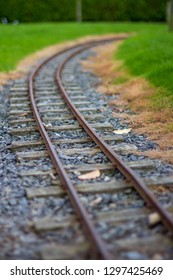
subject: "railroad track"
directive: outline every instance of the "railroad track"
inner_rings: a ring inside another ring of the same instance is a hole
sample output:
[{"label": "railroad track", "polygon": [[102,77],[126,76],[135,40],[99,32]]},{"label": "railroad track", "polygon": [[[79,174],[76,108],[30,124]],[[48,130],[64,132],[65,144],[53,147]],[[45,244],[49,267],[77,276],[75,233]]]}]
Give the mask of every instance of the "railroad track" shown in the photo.
[{"label": "railroad track", "polygon": [[[11,132],[15,139],[10,148],[16,151],[18,164],[22,166],[21,176],[28,186],[26,190],[27,197],[32,201],[42,198],[45,204],[39,214],[33,214],[33,228],[47,240],[49,244],[40,248],[41,257],[45,259],[60,258],[88,258],[117,259],[125,257],[125,251],[140,252],[151,259],[159,254],[165,258],[172,258],[173,254],[171,237],[173,230],[173,221],[169,204],[163,205],[159,202],[160,198],[156,190],[157,199],[153,193],[154,187],[162,185],[169,188],[173,183],[173,178],[150,177],[141,178],[143,174],[155,167],[151,160],[144,160],[136,162],[124,161],[122,156],[132,151],[136,146],[125,143],[123,137],[112,133],[114,129],[110,122],[104,120],[108,117],[103,115],[104,100],[93,105],[87,95],[83,94],[75,76],[75,67],[77,59],[90,48],[100,44],[105,44],[112,40],[92,42],[67,49],[43,62],[34,70],[29,79],[29,94],[26,82],[17,82],[11,90],[11,108],[10,115],[12,128]],[[161,224],[151,228],[148,223],[148,217],[152,217],[152,213]],[[52,198],[55,203],[47,213],[45,206]],[[81,175],[89,176],[85,180]]]}]

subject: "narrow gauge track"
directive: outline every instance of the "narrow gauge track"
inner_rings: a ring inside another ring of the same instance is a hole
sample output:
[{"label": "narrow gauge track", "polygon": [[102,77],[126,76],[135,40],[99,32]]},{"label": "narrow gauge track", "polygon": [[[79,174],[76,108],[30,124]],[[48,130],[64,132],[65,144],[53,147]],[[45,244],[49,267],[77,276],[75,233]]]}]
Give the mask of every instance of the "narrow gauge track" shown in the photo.
[{"label": "narrow gauge track", "polygon": [[[33,108],[33,113],[35,117],[38,127],[43,139],[53,163],[55,168],[57,172],[60,177],[63,187],[66,189],[71,201],[75,208],[79,217],[84,225],[86,230],[89,235],[89,237],[92,242],[94,250],[101,258],[106,259],[110,259],[110,255],[109,255],[103,242],[100,238],[95,229],[95,228],[91,222],[89,217],[78,196],[73,184],[65,170],[57,153],[46,131],[38,112],[35,101],[34,96],[34,87],[33,82],[35,77],[40,69],[44,64],[48,62],[48,61],[42,64],[34,71],[30,77],[29,82],[29,90],[32,108]],[[72,57],[82,51],[90,47],[88,44],[86,46],[82,46],[78,51],[73,53],[66,59],[63,62],[58,69],[57,79],[57,83],[60,88],[62,93],[63,93],[68,106],[72,109],[73,107],[73,113],[75,117],[78,110],[73,106],[68,97],[62,85],[60,75],[61,69],[64,64]],[[95,42],[91,44],[91,47],[97,45]],[[105,43],[103,41],[99,43]],[[92,129],[90,126],[90,132]],[[112,41],[111,39],[107,42]],[[83,128],[87,131],[85,127]],[[79,116],[79,111],[78,114]]]},{"label": "narrow gauge track", "polygon": [[[59,153],[61,158],[61,152],[58,148],[58,154],[51,140],[53,131],[56,131],[56,127],[52,126],[48,127],[44,125],[43,121],[45,117],[44,112],[49,111],[53,112],[54,108],[57,104],[49,101],[48,104],[43,102],[44,98],[40,93],[44,88],[43,81],[37,81],[37,77],[39,77],[39,73],[43,67],[52,61],[53,59],[58,57],[58,69],[56,75],[56,80],[60,91],[65,101],[72,112],[79,122],[79,128],[83,127],[91,139],[95,142],[94,147],[99,148],[109,159],[112,164],[111,169],[118,169],[125,177],[135,188],[151,209],[158,212],[165,226],[172,232],[173,230],[173,221],[170,215],[160,204],[155,198],[152,193],[141,180],[132,169],[127,166],[114,151],[113,149],[109,147],[103,139],[94,131],[99,129],[97,124],[95,129],[93,129],[94,123],[90,126],[88,123],[79,111],[86,111],[86,109],[82,108],[77,109],[76,106],[81,106],[83,102],[74,102],[74,105],[68,96],[68,81],[70,68],[66,68],[66,64],[77,55],[81,52],[98,44],[107,42],[100,41],[100,42],[87,43],[86,45],[77,46],[74,48],[65,50],[61,53],[47,60],[36,68],[30,77],[29,84],[31,103],[36,121],[38,127],[53,163],[56,170],[61,180],[63,186],[67,192],[77,212],[80,219],[83,223],[85,228],[92,243],[92,248],[94,248],[94,256],[96,256],[104,259],[108,259],[112,258],[107,247],[99,236],[89,217],[89,215],[82,204],[72,181],[66,171],[67,169],[63,165],[58,155]],[[47,106],[47,109],[41,111],[42,116],[40,117],[39,111],[41,106]],[[50,117],[46,119],[53,122],[53,117]],[[64,112],[65,108],[60,108],[59,112]],[[75,100],[75,95],[71,94],[71,98]],[[91,121],[91,116],[85,115]],[[86,106],[86,102],[84,101],[82,106]],[[74,129],[73,124],[70,129]],[[37,89],[41,84],[41,88]],[[35,99],[37,99],[37,103],[36,105]],[[58,112],[56,108],[54,112]]]}]

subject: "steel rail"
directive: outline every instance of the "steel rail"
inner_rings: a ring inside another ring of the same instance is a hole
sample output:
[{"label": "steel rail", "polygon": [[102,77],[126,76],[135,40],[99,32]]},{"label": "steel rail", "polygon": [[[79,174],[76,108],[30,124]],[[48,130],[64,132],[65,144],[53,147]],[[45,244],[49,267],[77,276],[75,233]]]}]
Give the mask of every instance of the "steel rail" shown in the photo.
[{"label": "steel rail", "polygon": [[56,79],[58,86],[67,105],[80,124],[105,155],[106,155],[115,167],[124,175],[126,179],[132,183],[136,190],[147,204],[148,206],[153,208],[156,212],[158,212],[164,225],[173,233],[173,220],[171,216],[162,206],[152,193],[143,182],[135,172],[124,163],[121,159],[107,144],[94,130],[85,119],[70,99],[65,89],[61,78],[62,72],[67,62],[68,62],[77,55],[88,48],[88,45],[70,55],[64,60],[58,68],[56,75]]},{"label": "steel rail", "polygon": [[38,111],[35,100],[34,95],[34,80],[42,67],[51,60],[58,55],[60,55],[70,50],[84,46],[96,45],[102,43],[106,42],[110,42],[118,39],[113,38],[106,40],[96,41],[90,42],[86,44],[82,44],[68,48],[67,48],[47,59],[43,62],[39,64],[36,68],[31,74],[29,78],[29,94],[32,108],[34,117],[37,124],[38,129],[43,139],[47,149],[50,157],[57,172],[59,176],[63,186],[66,190],[74,207],[75,208],[79,218],[82,222],[87,233],[89,238],[93,245],[92,250],[99,258],[106,259],[111,259],[111,256],[107,250],[105,244],[98,234],[94,226],[91,221],[87,212],[83,206],[75,189],[62,164],[58,155],[53,145],[43,124]]}]

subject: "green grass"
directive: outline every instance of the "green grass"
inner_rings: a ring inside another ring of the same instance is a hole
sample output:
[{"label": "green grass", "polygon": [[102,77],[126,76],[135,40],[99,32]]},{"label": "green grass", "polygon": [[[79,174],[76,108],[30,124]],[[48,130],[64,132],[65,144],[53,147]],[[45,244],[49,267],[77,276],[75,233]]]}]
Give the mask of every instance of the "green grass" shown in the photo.
[{"label": "green grass", "polygon": [[47,46],[60,42],[73,39],[92,34],[92,35],[96,34],[115,33],[121,32],[140,31],[145,30],[146,27],[152,30],[159,29],[159,27],[152,24],[146,25],[147,24],[111,23],[85,23],[81,24],[73,23],[42,23],[38,24],[20,24],[16,26],[12,25],[0,25],[0,71],[8,71],[13,70],[19,61],[26,56],[31,53]]},{"label": "green grass", "polygon": [[[128,39],[121,45],[117,55],[117,57],[124,60],[125,64],[131,74],[135,76],[143,76],[159,89],[157,93],[151,97],[153,105],[160,108],[165,104],[173,105],[173,33],[168,33],[166,24],[125,23],[85,23],[81,24],[73,23],[42,23],[40,24],[20,24],[16,26],[10,25],[0,25],[0,71],[9,71],[15,69],[18,62],[26,56],[38,50],[50,45],[88,35],[125,32],[137,32],[137,35]],[[120,83],[125,80],[122,79],[116,83]]]},{"label": "green grass", "polygon": [[127,40],[120,47],[118,52],[117,57],[124,60],[125,65],[132,75],[137,76],[141,76],[148,80],[151,84],[157,87],[157,91],[151,98],[152,105],[157,109],[160,109],[166,106],[170,106],[172,109],[173,103],[173,33],[168,33],[166,25],[158,26],[154,29],[146,28],[145,30],[141,30],[138,35]]}]

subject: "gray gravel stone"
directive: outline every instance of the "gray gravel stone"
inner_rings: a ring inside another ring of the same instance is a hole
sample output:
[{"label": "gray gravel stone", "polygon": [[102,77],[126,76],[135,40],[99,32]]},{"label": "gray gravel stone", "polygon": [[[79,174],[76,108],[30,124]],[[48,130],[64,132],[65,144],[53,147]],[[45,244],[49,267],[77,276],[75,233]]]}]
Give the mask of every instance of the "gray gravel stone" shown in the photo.
[{"label": "gray gravel stone", "polygon": [[133,260],[146,260],[147,258],[147,256],[146,256],[141,253],[133,251],[131,251],[129,252],[123,253],[123,257],[126,259]]},{"label": "gray gravel stone", "polygon": [[[0,109],[0,117],[2,121],[0,125],[0,191],[2,199],[0,200],[1,230],[0,241],[2,245],[0,254],[0,258],[15,259],[39,259],[38,248],[48,242],[66,243],[68,240],[81,239],[80,228],[76,227],[59,232],[41,232],[38,236],[33,230],[31,222],[34,218],[42,218],[46,216],[53,217],[60,214],[60,217],[70,214],[74,215],[74,210],[67,198],[60,198],[54,197],[34,199],[30,201],[26,200],[25,188],[41,187],[44,188],[51,185],[52,181],[50,176],[41,176],[37,177],[31,176],[23,178],[19,176],[20,172],[32,167],[33,163],[38,170],[41,166],[45,171],[52,166],[50,160],[46,159],[41,159],[29,162],[31,166],[24,160],[20,162],[21,166],[16,164],[16,157],[14,153],[8,149],[12,141],[41,139],[38,133],[28,135],[22,135],[14,136],[10,135],[10,129],[8,121],[8,113],[9,107],[7,95],[9,94],[10,85],[4,88],[0,96],[0,104],[3,104]],[[89,72],[83,71],[78,62],[74,68],[75,78],[82,91],[103,116],[102,122],[107,122],[112,124],[115,129],[121,129],[129,127],[119,118],[112,118],[112,110],[118,111],[119,109],[115,106],[111,108],[107,107],[107,103],[112,97],[96,93],[95,87],[99,85],[100,80]],[[139,208],[145,204],[134,191],[128,190],[126,192],[115,194],[91,195],[81,196],[81,201],[86,207],[92,217],[96,217],[98,212],[104,212],[118,210],[122,210],[128,207]],[[148,237],[149,231],[145,220],[138,220],[122,225],[113,225],[112,228],[105,222],[98,223],[98,231],[102,233],[104,238],[109,244],[115,241],[115,248],[117,238],[128,237]],[[63,154],[61,156],[63,164],[77,164],[81,165],[87,163],[109,163],[108,159],[101,153],[93,156],[81,155],[67,156]],[[139,150],[156,149],[156,144],[147,140],[146,135],[137,135],[130,133],[124,136],[124,140],[128,143],[136,145]],[[87,133],[80,131],[65,131],[67,132],[53,133],[49,132],[50,137],[54,140],[64,138],[68,139],[85,137]],[[162,174],[163,176],[173,174],[173,170],[172,166],[155,160],[156,170],[142,175],[143,176]],[[124,258],[129,259],[144,259],[148,257],[136,251],[124,252]],[[101,182],[104,177],[105,183],[114,177],[121,179],[122,175],[116,171],[114,174],[106,174],[95,180],[97,182]],[[141,156],[130,154],[120,154],[123,158],[129,161],[133,161],[145,159],[145,156]],[[62,143],[61,148],[89,147],[88,143],[78,145]],[[161,202],[171,204],[173,200],[167,194],[160,198]],[[151,234],[160,233],[166,234],[161,225],[151,230]],[[98,131],[100,136],[114,134],[107,131],[102,132]],[[100,197],[100,203],[91,204],[91,202],[96,201]],[[60,121],[55,121],[54,124],[59,125],[64,124]],[[45,68],[42,80],[44,80],[47,74]],[[77,122],[72,120],[66,124],[74,124]],[[77,181],[77,176],[73,175],[72,180]],[[87,52],[82,57],[86,57],[92,52]],[[57,65],[57,61],[49,63],[51,65]],[[54,116],[50,111],[46,116]],[[126,113],[131,113],[131,110],[125,110]],[[145,231],[140,230],[145,225]],[[18,125],[22,128],[26,125]],[[111,144],[116,145],[115,140]],[[164,257],[168,256],[166,251]],[[14,83],[21,82],[16,80]],[[31,149],[27,147],[26,151]],[[172,254],[170,251],[168,257]],[[70,74],[71,78],[74,75]]]}]

